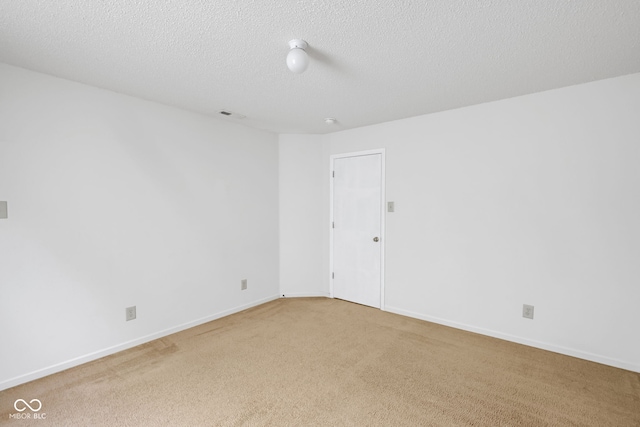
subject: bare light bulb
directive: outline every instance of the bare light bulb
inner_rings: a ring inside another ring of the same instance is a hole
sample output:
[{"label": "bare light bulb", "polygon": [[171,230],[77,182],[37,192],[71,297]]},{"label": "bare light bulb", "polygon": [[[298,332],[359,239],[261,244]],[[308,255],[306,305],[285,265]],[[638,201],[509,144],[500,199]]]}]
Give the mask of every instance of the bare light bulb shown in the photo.
[{"label": "bare light bulb", "polygon": [[301,73],[305,71],[308,67],[309,61],[308,55],[305,50],[309,46],[306,42],[302,40],[295,39],[288,42],[291,49],[288,54],[286,59],[287,65],[290,70],[295,73]]}]

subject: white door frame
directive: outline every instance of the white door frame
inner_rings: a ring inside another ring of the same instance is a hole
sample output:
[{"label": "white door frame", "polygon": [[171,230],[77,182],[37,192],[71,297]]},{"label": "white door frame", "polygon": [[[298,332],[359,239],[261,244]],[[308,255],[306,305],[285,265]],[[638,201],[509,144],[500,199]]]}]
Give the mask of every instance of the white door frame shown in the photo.
[{"label": "white door frame", "polygon": [[335,159],[363,156],[377,154],[381,154],[381,199],[380,203],[381,217],[381,231],[380,294],[380,309],[385,311],[385,285],[385,258],[386,236],[385,232],[386,214],[386,202],[385,153],[385,148],[355,152],[336,154],[330,156],[329,174],[330,184],[330,205],[329,222],[330,238],[329,247],[330,251],[329,268],[330,297],[334,299],[333,280],[334,252],[333,248],[334,238],[334,230],[332,226],[333,220],[334,202],[334,190],[333,167]]}]

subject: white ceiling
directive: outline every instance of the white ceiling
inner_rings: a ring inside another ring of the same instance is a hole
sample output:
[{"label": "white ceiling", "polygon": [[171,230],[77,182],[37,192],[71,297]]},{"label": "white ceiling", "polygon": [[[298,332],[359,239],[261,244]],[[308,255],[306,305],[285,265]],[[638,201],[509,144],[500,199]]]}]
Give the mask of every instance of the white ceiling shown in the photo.
[{"label": "white ceiling", "polygon": [[[197,1],[123,0],[0,0],[0,61],[9,64],[218,117],[222,108],[247,116],[239,123],[281,133],[324,133],[476,104],[606,78],[640,72],[640,0],[377,0],[294,1],[274,0]],[[310,66],[306,72],[296,76],[284,65],[290,39],[301,38],[309,43]],[[326,117],[336,117],[339,123],[330,127],[323,122]]]}]

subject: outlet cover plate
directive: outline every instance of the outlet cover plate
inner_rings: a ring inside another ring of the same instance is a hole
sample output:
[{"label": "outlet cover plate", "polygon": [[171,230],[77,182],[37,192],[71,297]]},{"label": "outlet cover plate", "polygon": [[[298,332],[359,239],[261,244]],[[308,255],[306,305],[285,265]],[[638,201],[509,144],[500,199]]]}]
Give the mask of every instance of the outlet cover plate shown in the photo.
[{"label": "outlet cover plate", "polygon": [[133,307],[127,307],[126,310],[126,321],[128,321],[136,319],[136,306],[131,306]]},{"label": "outlet cover plate", "polygon": [[241,290],[246,290],[247,288],[247,279],[242,279],[241,282]]},{"label": "outlet cover plate", "polygon": [[8,218],[8,214],[7,201],[0,201],[0,219],[6,219]]},{"label": "outlet cover plate", "polygon": [[533,319],[534,317],[534,306],[525,304],[523,304],[523,311],[522,315],[524,318]]}]

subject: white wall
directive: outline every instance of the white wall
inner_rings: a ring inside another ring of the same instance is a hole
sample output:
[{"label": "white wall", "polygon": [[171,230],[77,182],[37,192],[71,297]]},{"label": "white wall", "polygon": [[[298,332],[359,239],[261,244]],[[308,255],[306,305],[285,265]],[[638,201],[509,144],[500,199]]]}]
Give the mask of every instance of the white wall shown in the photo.
[{"label": "white wall", "polygon": [[327,165],[322,163],[324,147],[321,135],[279,135],[279,145],[280,173],[279,177],[280,207],[280,272],[281,294],[286,297],[299,296],[329,296],[328,280],[328,265],[320,262],[326,258],[324,241],[329,232],[327,226],[329,219],[329,209],[325,207],[323,195],[326,181]]},{"label": "white wall", "polygon": [[[309,167],[327,167],[330,154],[380,148],[386,148],[386,199],[396,203],[396,212],[386,215],[386,309],[391,311],[515,341],[640,372],[639,308],[640,288],[640,73],[461,109],[330,134],[323,137],[325,152],[320,160],[308,158]],[[522,319],[522,304],[535,305],[535,320]],[[328,200],[321,191],[314,190],[328,210]]]},{"label": "white wall", "polygon": [[[0,389],[143,342],[149,339],[278,297],[278,136],[157,104],[0,64],[0,200],[8,201],[9,219],[0,219]],[[137,320],[125,323],[125,306],[137,305]],[[240,279],[248,278],[248,290],[240,291]]]},{"label": "white wall", "polygon": [[[289,296],[328,295],[329,155],[386,147],[387,199],[396,202],[396,213],[386,215],[386,308],[400,313],[558,351],[640,372],[640,344],[637,340],[640,260],[640,161],[640,74],[322,136],[276,135],[0,64],[0,199],[9,201],[9,219],[0,220],[0,387],[5,388],[285,294]],[[534,321],[521,318],[522,303],[536,305]],[[138,320],[124,322],[124,307],[138,305]],[[249,290],[239,291],[241,278],[249,279]]]}]

